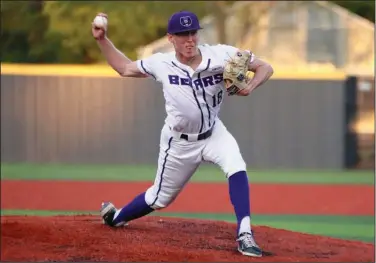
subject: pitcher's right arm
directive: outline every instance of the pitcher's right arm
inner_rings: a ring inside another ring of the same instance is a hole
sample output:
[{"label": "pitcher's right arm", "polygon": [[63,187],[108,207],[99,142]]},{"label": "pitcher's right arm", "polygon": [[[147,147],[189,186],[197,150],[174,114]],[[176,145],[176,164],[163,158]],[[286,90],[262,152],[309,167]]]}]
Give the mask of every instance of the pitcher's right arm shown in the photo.
[{"label": "pitcher's right arm", "polygon": [[131,60],[115,47],[113,43],[106,37],[102,39],[98,39],[97,42],[100,48],[102,53],[105,57],[108,63],[120,76],[124,77],[128,77],[143,78],[148,77],[148,75],[142,73],[138,68],[137,63]]},{"label": "pitcher's right arm", "polygon": [[149,76],[140,71],[138,67],[136,62],[134,62],[127,57],[120,51],[116,48],[112,42],[107,37],[107,26],[108,16],[103,13],[98,13],[96,17],[102,17],[103,21],[100,25],[94,23],[95,19],[92,24],[92,33],[94,38],[96,39],[102,53],[105,57],[109,65],[121,76],[125,77],[129,77],[144,78]]}]

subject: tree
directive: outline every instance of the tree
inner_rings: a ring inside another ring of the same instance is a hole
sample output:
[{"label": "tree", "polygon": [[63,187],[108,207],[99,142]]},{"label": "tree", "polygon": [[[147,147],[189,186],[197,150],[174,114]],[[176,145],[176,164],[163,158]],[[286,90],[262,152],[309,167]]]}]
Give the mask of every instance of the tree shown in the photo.
[{"label": "tree", "polygon": [[208,12],[213,14],[215,21],[216,26],[216,30],[218,37],[218,42],[221,43],[227,43],[226,27],[227,15],[227,11],[229,7],[229,6],[228,2],[224,1],[209,1],[206,3]]},{"label": "tree", "polygon": [[352,12],[369,20],[370,21],[375,22],[375,1],[330,1],[347,9]]},{"label": "tree", "polygon": [[270,1],[257,1],[257,2],[249,4],[236,10],[236,15],[239,21],[240,27],[239,32],[240,42],[243,42],[246,37],[251,33],[255,39],[257,33],[257,29],[260,23],[260,21],[271,9],[276,2]]},{"label": "tree", "polygon": [[50,62],[54,61],[58,50],[58,43],[51,41],[46,33],[49,22],[49,16],[43,15],[44,1],[1,1],[2,33],[1,49],[2,51],[2,61],[9,62]]}]

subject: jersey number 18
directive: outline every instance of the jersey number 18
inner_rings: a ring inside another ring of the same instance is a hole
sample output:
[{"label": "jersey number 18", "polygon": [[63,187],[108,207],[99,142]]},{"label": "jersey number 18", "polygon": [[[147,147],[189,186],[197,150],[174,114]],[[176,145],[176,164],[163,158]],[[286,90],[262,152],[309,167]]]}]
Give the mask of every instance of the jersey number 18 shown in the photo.
[{"label": "jersey number 18", "polygon": [[215,107],[221,103],[222,99],[223,92],[221,89],[217,94],[212,96],[212,103],[213,101],[212,107]]}]

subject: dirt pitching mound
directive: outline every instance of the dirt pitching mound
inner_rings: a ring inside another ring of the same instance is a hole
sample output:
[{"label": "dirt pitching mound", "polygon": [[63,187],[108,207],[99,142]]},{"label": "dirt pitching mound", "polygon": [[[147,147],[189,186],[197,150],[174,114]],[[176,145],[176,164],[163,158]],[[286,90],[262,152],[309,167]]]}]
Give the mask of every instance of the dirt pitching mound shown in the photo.
[{"label": "dirt pitching mound", "polygon": [[132,222],[128,226],[115,229],[102,225],[97,216],[64,216],[50,217],[6,216],[1,218],[1,261],[36,261],[40,262],[57,261],[66,261],[139,262],[143,261],[164,262],[168,261],[175,262],[193,261],[198,262],[239,262],[243,261],[274,262],[374,262],[374,244],[342,240],[305,234],[265,227],[253,227],[258,244],[266,251],[264,258],[252,258],[240,255],[236,250],[235,234],[235,225],[224,222],[158,217],[146,217]]}]

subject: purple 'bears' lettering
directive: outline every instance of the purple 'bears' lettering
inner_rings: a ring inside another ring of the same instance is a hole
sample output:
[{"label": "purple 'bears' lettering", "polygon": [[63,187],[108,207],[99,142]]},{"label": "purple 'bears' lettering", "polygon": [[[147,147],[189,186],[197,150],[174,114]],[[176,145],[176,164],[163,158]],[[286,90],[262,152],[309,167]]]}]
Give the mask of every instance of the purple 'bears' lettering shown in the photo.
[{"label": "purple 'bears' lettering", "polygon": [[180,85],[179,84],[179,77],[176,75],[168,75],[169,80],[170,84]]},{"label": "purple 'bears' lettering", "polygon": [[[200,78],[193,80],[193,83],[196,88],[201,88],[211,86],[218,84],[223,81],[223,75],[220,73],[213,75],[202,78]],[[188,78],[182,78],[177,75],[168,75],[169,81],[170,84],[181,85],[185,85],[190,86],[192,81]]]}]

